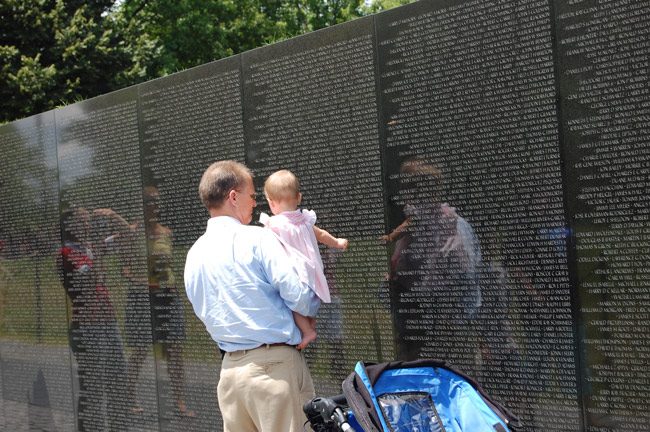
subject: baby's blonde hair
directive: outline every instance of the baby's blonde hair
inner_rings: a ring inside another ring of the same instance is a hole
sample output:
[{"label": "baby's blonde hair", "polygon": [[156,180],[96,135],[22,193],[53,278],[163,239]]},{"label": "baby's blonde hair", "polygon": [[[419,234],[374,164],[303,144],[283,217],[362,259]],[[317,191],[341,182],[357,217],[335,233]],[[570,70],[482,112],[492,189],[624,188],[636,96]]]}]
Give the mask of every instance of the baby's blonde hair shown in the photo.
[{"label": "baby's blonde hair", "polygon": [[300,192],[300,184],[298,178],[291,172],[285,169],[277,171],[267,178],[264,185],[264,191],[267,198],[276,201],[289,198],[297,198]]}]

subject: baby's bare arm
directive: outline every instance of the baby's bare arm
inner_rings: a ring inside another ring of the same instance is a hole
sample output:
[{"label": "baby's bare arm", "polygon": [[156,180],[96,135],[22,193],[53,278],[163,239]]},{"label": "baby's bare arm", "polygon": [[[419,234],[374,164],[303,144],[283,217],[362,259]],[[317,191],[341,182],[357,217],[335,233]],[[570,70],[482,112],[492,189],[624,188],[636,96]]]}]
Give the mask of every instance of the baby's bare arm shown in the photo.
[{"label": "baby's bare arm", "polygon": [[348,246],[348,240],[343,238],[337,238],[333,236],[327,231],[314,226],[314,231],[316,238],[318,242],[324,244],[329,247],[345,250]]}]

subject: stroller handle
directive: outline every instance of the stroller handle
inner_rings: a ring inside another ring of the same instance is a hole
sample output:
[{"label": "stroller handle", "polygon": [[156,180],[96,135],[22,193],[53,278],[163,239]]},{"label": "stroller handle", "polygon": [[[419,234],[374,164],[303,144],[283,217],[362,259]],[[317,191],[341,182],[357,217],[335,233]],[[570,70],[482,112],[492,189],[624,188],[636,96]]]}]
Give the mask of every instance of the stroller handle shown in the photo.
[{"label": "stroller handle", "polygon": [[346,403],[345,395],[339,395],[331,398],[315,398],[308,402],[303,406],[303,410],[312,426],[329,424],[334,422],[340,431],[353,431],[352,427],[347,423],[347,418],[340,405]]}]

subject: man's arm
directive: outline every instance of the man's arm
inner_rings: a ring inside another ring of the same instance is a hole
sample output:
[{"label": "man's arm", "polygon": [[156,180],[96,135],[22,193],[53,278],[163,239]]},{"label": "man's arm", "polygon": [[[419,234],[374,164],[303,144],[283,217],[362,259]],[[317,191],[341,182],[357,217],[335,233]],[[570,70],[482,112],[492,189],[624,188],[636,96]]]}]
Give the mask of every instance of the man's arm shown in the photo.
[{"label": "man's arm", "polygon": [[265,230],[260,241],[260,252],[262,259],[262,264],[270,284],[279,291],[280,296],[284,301],[288,308],[302,315],[315,317],[321,302],[308,282],[302,280],[299,276],[299,270],[294,267],[294,263],[281,241],[270,231]]}]

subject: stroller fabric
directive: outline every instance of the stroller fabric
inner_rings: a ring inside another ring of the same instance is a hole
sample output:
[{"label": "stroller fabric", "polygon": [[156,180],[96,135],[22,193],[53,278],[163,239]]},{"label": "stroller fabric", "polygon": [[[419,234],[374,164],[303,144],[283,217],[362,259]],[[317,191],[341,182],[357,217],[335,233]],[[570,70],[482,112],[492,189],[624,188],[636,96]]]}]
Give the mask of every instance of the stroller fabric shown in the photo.
[{"label": "stroller fabric", "polygon": [[350,423],[357,432],[506,432],[518,424],[518,419],[503,407],[491,400],[475,381],[441,361],[433,360],[421,360],[412,362],[396,362],[366,365],[359,361],[354,372],[343,382],[343,390],[351,410]]}]

